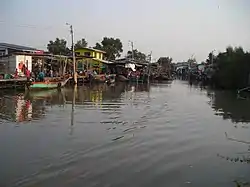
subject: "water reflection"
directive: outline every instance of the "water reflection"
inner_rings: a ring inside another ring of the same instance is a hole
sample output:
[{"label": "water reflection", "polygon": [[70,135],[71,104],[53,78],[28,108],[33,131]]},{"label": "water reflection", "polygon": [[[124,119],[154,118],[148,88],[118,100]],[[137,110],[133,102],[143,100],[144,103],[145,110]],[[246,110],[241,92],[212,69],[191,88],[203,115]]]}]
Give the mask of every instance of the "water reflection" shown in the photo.
[{"label": "water reflection", "polygon": [[124,92],[125,86],[124,84],[114,87],[107,86],[106,84],[98,84],[100,85],[83,86],[77,87],[73,95],[72,92],[72,88],[64,88],[62,91],[64,95],[65,99],[67,103],[72,103],[73,97],[75,97],[75,104],[78,105],[83,105],[89,103],[87,102],[91,102],[95,104],[95,105],[99,105],[101,106],[103,100],[108,100],[114,98],[119,98],[122,92]]},{"label": "water reflection", "polygon": [[77,85],[75,85],[73,89],[73,93],[71,94],[73,94],[72,103],[71,118],[70,133],[71,136],[73,133],[74,127],[73,129],[74,122],[74,118],[75,104],[76,95],[77,89]]},{"label": "water reflection", "polygon": [[[61,90],[34,91],[32,92],[22,92],[12,93],[10,92],[0,93],[0,119],[10,120],[11,121],[22,122],[41,119],[45,116],[48,108],[54,106],[63,107],[67,104],[72,104],[71,117],[71,127],[74,123],[74,111],[75,105],[82,105],[88,107],[92,106],[100,108],[103,108],[103,101],[109,101],[116,100],[121,97],[121,94],[125,92],[140,92],[149,91],[149,86],[147,85],[120,84],[116,86],[108,86],[105,84],[101,84],[97,85],[83,86],[71,88],[65,88]],[[110,103],[111,107],[119,107],[119,105],[113,105]]]},{"label": "water reflection", "polygon": [[[224,134],[224,138],[230,147],[231,151],[225,151],[221,150],[217,155],[217,157],[228,162],[238,164],[236,163],[246,164],[250,164],[250,145],[248,127],[249,129],[250,115],[250,100],[244,100],[238,98],[235,92],[227,91],[214,91],[207,89],[207,95],[210,99],[209,103],[215,112],[215,115],[220,116],[225,120],[231,120],[234,124],[232,129],[229,128]],[[238,187],[249,186],[249,181],[242,180],[241,177],[236,176],[234,182]]]},{"label": "water reflection", "polygon": [[[124,93],[124,97],[132,101],[136,94],[136,92],[148,92],[149,94],[150,88],[148,84],[120,84],[116,86],[108,86],[104,84],[100,84],[101,85],[84,86],[73,88],[65,88],[60,91],[56,90],[41,91],[35,92],[0,93],[0,118],[13,121],[20,122],[29,121],[35,119],[39,119],[44,117],[48,106],[52,107],[53,106],[64,107],[65,104],[72,104],[73,101],[75,105],[81,105],[91,109],[91,106],[105,109],[108,104],[106,103],[104,108],[103,107],[103,101],[108,101],[119,100]],[[215,91],[207,89],[207,95],[210,99],[209,103],[214,110],[216,115],[221,116],[225,119],[231,119],[235,123],[250,123],[250,100],[239,100],[234,92],[224,91]],[[111,102],[109,107],[120,107],[120,105],[112,105]],[[243,128],[248,128],[248,125],[242,125]],[[74,108],[72,105],[72,111]],[[73,111],[72,116],[73,118]]]},{"label": "water reflection", "polygon": [[18,95],[4,95],[0,97],[0,118],[7,120],[14,121],[18,122],[29,121],[33,119],[39,119],[43,117],[46,111],[45,106],[45,101],[43,100],[36,100],[36,102],[32,102],[29,98],[28,100],[23,93],[19,93]]},{"label": "water reflection", "polygon": [[[222,116],[224,120],[225,119],[230,119],[235,123],[249,123],[250,121],[250,100],[243,100],[238,98],[235,92],[225,91],[209,91],[208,89],[207,95],[211,98],[211,102],[210,103],[212,107],[215,111],[215,115]],[[247,129],[247,126],[243,126],[246,127]]]},{"label": "water reflection", "polygon": [[230,141],[238,143],[245,145],[249,146],[248,147],[247,151],[238,153],[236,156],[227,156],[219,154],[217,154],[217,156],[223,159],[225,159],[229,161],[237,163],[238,162],[250,164],[250,141],[243,140],[232,137],[230,137],[225,131],[225,136],[228,141]]}]

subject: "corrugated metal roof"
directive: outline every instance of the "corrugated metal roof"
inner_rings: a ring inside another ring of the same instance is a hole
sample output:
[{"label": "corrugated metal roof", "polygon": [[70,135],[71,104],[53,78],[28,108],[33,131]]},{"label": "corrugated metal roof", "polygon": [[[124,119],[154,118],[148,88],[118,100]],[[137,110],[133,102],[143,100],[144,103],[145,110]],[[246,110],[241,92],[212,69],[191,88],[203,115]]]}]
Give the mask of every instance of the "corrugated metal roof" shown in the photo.
[{"label": "corrugated metal roof", "polygon": [[103,60],[101,59],[94,58],[92,59],[106,64],[114,64],[114,62],[110,61]]},{"label": "corrugated metal roof", "polygon": [[7,48],[21,50],[37,50],[37,49],[29,47],[18,45],[6,43],[0,43],[0,48]]}]

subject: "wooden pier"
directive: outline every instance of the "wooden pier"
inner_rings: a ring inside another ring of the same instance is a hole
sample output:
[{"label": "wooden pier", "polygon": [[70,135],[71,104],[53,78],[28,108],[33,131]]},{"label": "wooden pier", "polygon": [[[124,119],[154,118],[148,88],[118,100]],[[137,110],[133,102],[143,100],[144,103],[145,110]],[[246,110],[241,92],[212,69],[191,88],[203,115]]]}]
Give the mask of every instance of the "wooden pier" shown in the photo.
[{"label": "wooden pier", "polygon": [[27,83],[27,79],[25,76],[24,78],[10,79],[0,79],[0,89],[25,89],[25,87]]},{"label": "wooden pier", "polygon": [[240,89],[236,92],[239,94],[241,94],[241,92],[250,92],[250,87],[246,87],[242,89]]}]

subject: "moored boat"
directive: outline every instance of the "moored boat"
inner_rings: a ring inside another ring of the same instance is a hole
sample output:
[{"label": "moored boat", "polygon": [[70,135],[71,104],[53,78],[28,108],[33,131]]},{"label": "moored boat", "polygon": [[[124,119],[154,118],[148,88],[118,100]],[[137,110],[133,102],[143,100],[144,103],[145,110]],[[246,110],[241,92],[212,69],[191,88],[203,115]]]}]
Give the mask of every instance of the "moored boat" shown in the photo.
[{"label": "moored boat", "polygon": [[43,82],[32,82],[28,85],[27,86],[26,88],[29,90],[38,90],[51,89],[55,89],[59,88],[64,87],[71,78],[70,76],[69,78],[62,80],[47,80]]}]

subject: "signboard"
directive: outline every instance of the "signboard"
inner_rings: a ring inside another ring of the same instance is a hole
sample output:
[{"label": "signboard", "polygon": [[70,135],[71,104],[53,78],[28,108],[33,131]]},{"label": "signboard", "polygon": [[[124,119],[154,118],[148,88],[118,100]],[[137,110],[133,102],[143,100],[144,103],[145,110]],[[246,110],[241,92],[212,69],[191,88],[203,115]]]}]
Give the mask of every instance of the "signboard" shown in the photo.
[{"label": "signboard", "polygon": [[36,49],[35,54],[44,54],[44,51],[42,50],[37,50]]}]

